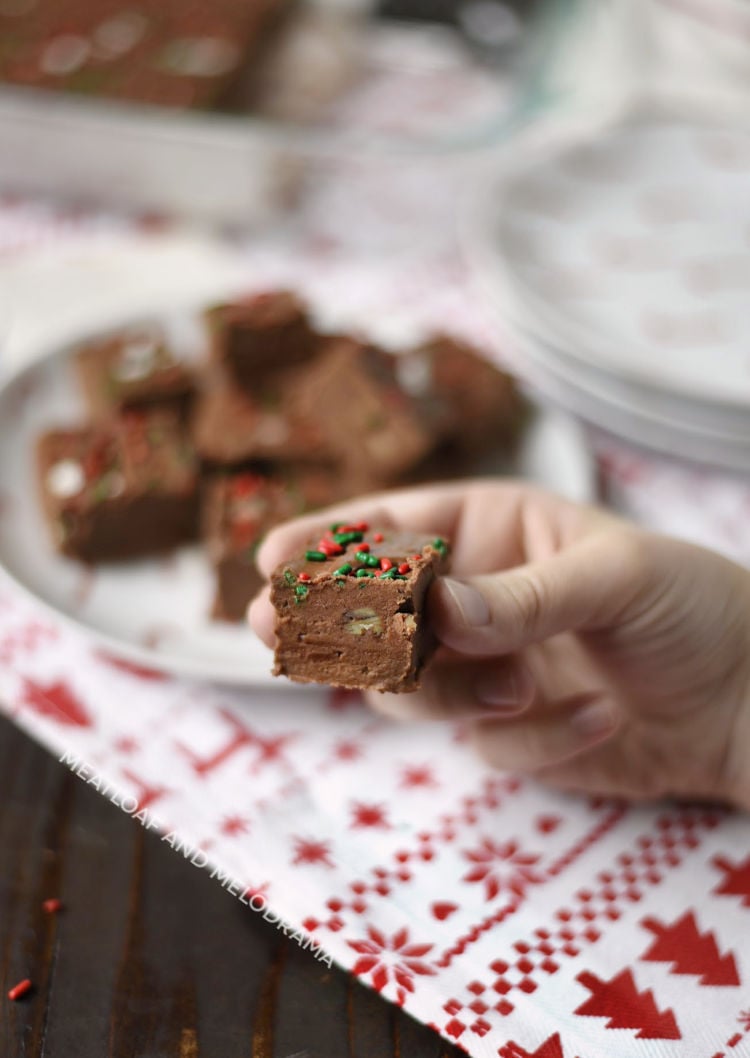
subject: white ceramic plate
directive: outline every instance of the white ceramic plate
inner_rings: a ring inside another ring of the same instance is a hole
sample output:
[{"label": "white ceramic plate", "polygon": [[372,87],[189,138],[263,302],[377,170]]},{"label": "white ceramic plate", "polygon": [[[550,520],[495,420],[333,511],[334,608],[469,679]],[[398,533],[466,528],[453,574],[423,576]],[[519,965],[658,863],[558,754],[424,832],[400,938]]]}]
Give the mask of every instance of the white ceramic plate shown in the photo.
[{"label": "white ceramic plate", "polygon": [[[75,423],[84,411],[70,369],[68,348],[60,348],[22,369],[0,389],[0,562],[10,577],[36,599],[96,637],[106,647],[142,664],[216,680],[249,684],[270,683],[270,654],[248,629],[212,622],[208,617],[213,588],[211,572],[199,548],[184,548],[169,558],[89,569],[56,554],[51,547],[36,495],[32,455],[35,436],[52,424]],[[591,462],[581,430],[566,417],[541,411],[529,429],[513,470],[580,501],[592,498],[594,476]],[[197,319],[189,326],[181,319],[185,355],[194,352]]]},{"label": "white ceramic plate", "polygon": [[746,414],[750,405],[750,301],[746,295],[750,281],[750,201],[746,193],[750,166],[750,136],[744,129],[716,128],[685,122],[642,119],[627,121],[587,144],[573,143],[533,158],[489,184],[469,239],[487,244],[487,252],[522,302],[535,333],[565,349],[567,357],[657,392],[701,404],[715,417],[725,411]]}]

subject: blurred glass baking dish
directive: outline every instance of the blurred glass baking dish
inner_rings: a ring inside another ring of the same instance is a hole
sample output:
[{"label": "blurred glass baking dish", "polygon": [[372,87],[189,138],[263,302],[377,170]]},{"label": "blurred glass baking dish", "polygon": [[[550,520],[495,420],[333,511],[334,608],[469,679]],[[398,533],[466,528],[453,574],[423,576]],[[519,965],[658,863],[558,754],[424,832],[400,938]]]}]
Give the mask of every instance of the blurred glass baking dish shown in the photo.
[{"label": "blurred glass baking dish", "polygon": [[[174,109],[0,83],[0,188],[222,223],[253,223],[276,216],[293,202],[311,163],[373,158],[398,165],[459,166],[477,149],[502,142],[511,127],[517,109],[519,56],[525,35],[523,18],[499,0],[455,0],[453,25],[391,21],[360,10],[302,7],[299,30],[271,71],[259,114]],[[398,0],[388,0],[389,12],[398,14]]]}]

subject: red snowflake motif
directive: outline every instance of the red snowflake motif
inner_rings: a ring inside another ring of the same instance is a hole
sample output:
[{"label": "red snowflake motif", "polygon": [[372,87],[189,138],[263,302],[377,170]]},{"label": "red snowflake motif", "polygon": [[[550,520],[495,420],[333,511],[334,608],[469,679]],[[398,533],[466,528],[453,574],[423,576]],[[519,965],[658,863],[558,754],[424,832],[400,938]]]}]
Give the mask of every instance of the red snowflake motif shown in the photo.
[{"label": "red snowflake motif", "polygon": [[436,970],[422,959],[435,947],[431,944],[409,943],[408,929],[404,928],[398,931],[389,939],[375,927],[370,926],[367,930],[367,939],[346,942],[360,957],[351,969],[354,974],[360,976],[370,976],[370,983],[377,992],[381,992],[388,982],[392,980],[396,983],[396,1001],[402,1006],[408,993],[414,993],[414,975],[434,975]]},{"label": "red snowflake motif", "polygon": [[309,864],[322,864],[329,867],[335,866],[330,858],[331,852],[328,841],[318,841],[299,838],[295,838],[295,854],[292,865]]},{"label": "red snowflake motif", "polygon": [[385,829],[390,829],[391,826],[386,817],[387,809],[381,804],[366,804],[354,802],[351,807],[352,815],[351,828],[379,827]]},{"label": "red snowflake motif", "polygon": [[242,893],[243,898],[257,909],[261,907],[261,902],[265,906],[267,903],[269,880],[257,885],[249,884]]},{"label": "red snowflake motif", "polygon": [[257,773],[263,764],[276,763],[287,764],[285,753],[286,744],[294,740],[297,736],[296,731],[288,734],[265,738],[260,736],[254,736],[253,744],[260,751],[252,767],[253,773]]},{"label": "red snowflake motif", "polygon": [[[497,843],[485,837],[477,849],[464,852],[465,857],[476,865],[461,880],[472,883],[484,881],[486,900],[493,900],[503,889],[517,896],[522,895],[528,885],[541,882],[543,878],[533,867],[539,860],[539,855],[521,852],[517,841]],[[507,868],[499,868],[497,864],[505,864]]]},{"label": "red snowflake motif", "polygon": [[249,821],[243,817],[237,815],[225,817],[220,824],[220,829],[222,833],[228,836],[234,836],[247,833],[250,828]]},{"label": "red snowflake motif", "polygon": [[741,1012],[737,1020],[741,1025],[745,1032],[750,1032],[750,1009],[742,1011]]},{"label": "red snowflake motif", "polygon": [[436,780],[430,767],[426,765],[413,765],[402,768],[401,787],[434,787],[438,785]]}]

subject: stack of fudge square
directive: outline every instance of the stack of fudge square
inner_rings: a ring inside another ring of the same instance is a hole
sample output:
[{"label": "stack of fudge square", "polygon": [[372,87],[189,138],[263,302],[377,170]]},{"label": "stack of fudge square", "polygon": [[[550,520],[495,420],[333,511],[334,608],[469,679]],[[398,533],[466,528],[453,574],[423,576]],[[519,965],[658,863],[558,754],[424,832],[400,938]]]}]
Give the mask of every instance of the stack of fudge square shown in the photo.
[{"label": "stack of fudge square", "polygon": [[88,422],[73,428],[51,429],[38,439],[37,464],[42,502],[56,548],[65,555],[89,563],[129,560],[159,554],[201,539],[216,575],[213,617],[239,621],[261,582],[255,564],[256,547],[273,524],[346,498],[407,483],[469,475],[487,451],[508,450],[519,432],[522,406],[512,380],[462,341],[441,335],[412,350],[392,354],[353,334],[327,335],[315,327],[306,304],[293,292],[277,289],[211,307],[205,312],[207,351],[199,366],[182,360],[154,327],[132,328],[76,350],[73,363],[89,412]]}]

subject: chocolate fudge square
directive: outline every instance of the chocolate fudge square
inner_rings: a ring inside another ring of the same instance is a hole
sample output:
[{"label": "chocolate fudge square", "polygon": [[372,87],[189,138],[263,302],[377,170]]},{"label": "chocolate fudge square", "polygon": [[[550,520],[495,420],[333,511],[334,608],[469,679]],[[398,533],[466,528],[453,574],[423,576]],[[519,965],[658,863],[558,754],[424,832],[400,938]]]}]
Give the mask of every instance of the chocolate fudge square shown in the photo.
[{"label": "chocolate fudge square", "polygon": [[311,326],[305,306],[295,293],[281,290],[264,292],[211,308],[207,313],[213,360],[224,367],[239,385],[251,393],[264,389],[269,382],[277,379],[280,372],[309,360],[317,349],[318,339]]},{"label": "chocolate fudge square", "polygon": [[426,533],[371,529],[365,522],[349,525],[334,525],[318,540],[312,542],[304,554],[279,566],[271,578],[272,601],[276,611],[275,675],[285,675],[296,682],[313,682],[345,687],[395,692],[414,691],[419,685],[420,673],[435,644],[424,619],[425,594],[437,575],[447,572],[449,547],[442,538]]},{"label": "chocolate fudge square", "polygon": [[237,621],[244,619],[248,604],[262,585],[263,580],[255,564],[256,551],[266,532],[280,522],[318,507],[326,506],[340,498],[336,474],[313,468],[275,468],[273,472],[244,471],[218,474],[210,478],[205,485],[202,502],[202,535],[216,576],[216,591],[212,615],[218,620]]},{"label": "chocolate fudge square", "polygon": [[397,364],[397,376],[403,389],[425,406],[443,441],[448,441],[458,454],[477,455],[497,447],[508,446],[517,436],[522,420],[523,405],[513,378],[487,360],[479,351],[466,342],[447,335],[436,335],[418,348],[399,357]]},{"label": "chocolate fudge square", "polygon": [[240,467],[259,461],[289,463],[297,460],[308,463],[330,461],[330,454],[325,446],[321,430],[313,423],[291,410],[283,400],[267,394],[260,398],[253,398],[235,386],[223,375],[214,372],[207,380],[196,401],[192,422],[192,437],[196,450],[205,463],[213,466]]},{"label": "chocolate fudge square", "polygon": [[89,562],[124,560],[167,551],[196,537],[198,516],[197,464],[191,447],[185,439],[176,413],[161,410],[125,413],[111,423],[50,431],[37,441],[37,467],[42,500],[55,546],[65,555]]},{"label": "chocolate fudge square", "polygon": [[317,361],[297,380],[295,400],[300,412],[317,424],[329,447],[341,462],[347,473],[362,484],[362,490],[397,482],[434,447],[436,440],[434,429],[417,402],[400,388],[396,373],[396,357],[354,338],[341,338],[331,341]]},{"label": "chocolate fudge square", "polygon": [[168,348],[160,331],[154,328],[141,328],[127,331],[83,346],[75,354],[74,365],[90,413],[95,417],[106,417],[126,409],[143,409],[153,406],[171,407],[186,412],[194,390],[194,381],[191,371],[176,359]]}]

